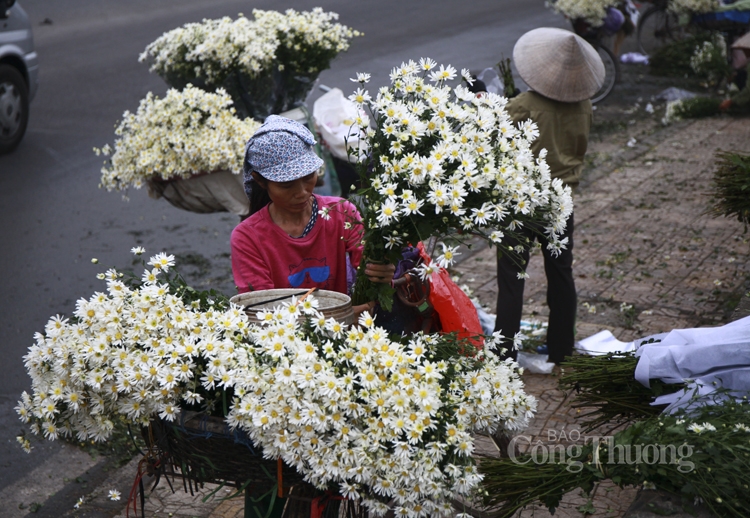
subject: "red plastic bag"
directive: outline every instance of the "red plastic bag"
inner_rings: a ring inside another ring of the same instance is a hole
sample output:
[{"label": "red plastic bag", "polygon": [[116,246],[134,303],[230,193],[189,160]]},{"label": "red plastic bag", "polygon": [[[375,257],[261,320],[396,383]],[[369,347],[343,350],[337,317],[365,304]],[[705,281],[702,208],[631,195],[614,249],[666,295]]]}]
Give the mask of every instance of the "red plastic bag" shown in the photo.
[{"label": "red plastic bag", "polygon": [[[430,288],[429,301],[439,316],[442,332],[448,333],[456,331],[460,338],[469,338],[476,346],[480,346],[484,343],[482,339],[478,339],[476,335],[483,335],[483,330],[475,306],[469,298],[451,278],[450,274],[445,269],[441,268],[430,277]],[[419,243],[417,247],[421,257],[425,264],[431,264],[431,259],[424,249],[423,243]]]}]

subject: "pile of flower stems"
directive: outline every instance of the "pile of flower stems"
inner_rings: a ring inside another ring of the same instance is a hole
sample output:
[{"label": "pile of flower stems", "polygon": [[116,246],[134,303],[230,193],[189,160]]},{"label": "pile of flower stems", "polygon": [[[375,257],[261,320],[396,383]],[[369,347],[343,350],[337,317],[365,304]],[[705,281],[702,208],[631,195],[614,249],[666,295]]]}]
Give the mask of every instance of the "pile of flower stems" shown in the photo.
[{"label": "pile of flower stems", "polygon": [[579,487],[589,495],[597,482],[608,479],[620,486],[641,485],[679,495],[688,511],[697,504],[703,505],[713,516],[746,517],[750,504],[747,476],[750,464],[750,403],[728,398],[714,405],[705,399],[689,411],[682,410],[672,415],[661,415],[644,419],[611,436],[601,437],[556,454],[550,448],[548,457],[533,451],[510,458],[484,458],[478,466],[483,476],[484,503],[496,518],[509,517],[526,506],[541,503],[552,512],[558,507],[564,495]]},{"label": "pile of flower stems", "polygon": [[580,419],[586,432],[607,424],[613,428],[647,417],[657,415],[664,409],[663,405],[656,406],[652,405],[655,396],[682,389],[683,385],[667,385],[658,380],[651,380],[649,389],[636,380],[634,376],[638,358],[632,353],[613,353],[599,356],[578,355],[571,357],[563,363],[563,374],[559,381],[559,388],[565,392],[575,391],[575,400],[571,407],[582,409]]},{"label": "pile of flower stems", "polygon": [[579,487],[588,493],[593,489],[594,483],[604,477],[597,476],[597,472],[588,470],[571,475],[564,467],[556,463],[537,464],[529,460],[528,455],[516,456],[515,461],[505,458],[493,458],[483,459],[478,467],[484,478],[482,488],[486,493],[484,505],[491,508],[491,515],[495,518],[504,518],[513,516],[518,510],[533,504],[542,504],[552,512],[556,509],[565,494]]},{"label": "pile of flower stems", "polygon": [[716,164],[717,168],[713,176],[711,196],[712,200],[707,213],[714,216],[736,218],[743,222],[746,231],[750,217],[750,155],[746,155],[721,151],[716,154]]}]

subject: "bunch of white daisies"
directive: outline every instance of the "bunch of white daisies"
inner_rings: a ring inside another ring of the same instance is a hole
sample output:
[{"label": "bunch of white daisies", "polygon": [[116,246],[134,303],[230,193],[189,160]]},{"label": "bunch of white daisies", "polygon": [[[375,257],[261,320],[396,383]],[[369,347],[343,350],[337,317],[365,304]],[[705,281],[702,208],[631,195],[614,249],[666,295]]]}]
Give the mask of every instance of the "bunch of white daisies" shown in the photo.
[{"label": "bunch of white daisies", "polygon": [[546,3],[547,5],[557,12],[562,14],[571,20],[582,20],[594,27],[599,27],[603,25],[607,14],[608,7],[615,7],[619,2],[619,0],[555,0]]},{"label": "bunch of white daisies", "polygon": [[[360,193],[359,203],[365,231],[365,256],[375,258],[386,256],[396,261],[402,246],[424,240],[432,236],[446,236],[456,232],[477,234],[496,244],[523,225],[539,224],[550,241],[549,248],[557,251],[565,245],[559,238],[572,210],[571,190],[558,179],[552,179],[543,153],[535,158],[529,146],[540,134],[531,119],[514,126],[505,109],[507,99],[488,92],[478,97],[462,85],[452,87],[447,84],[457,76],[456,69],[423,57],[419,62],[409,61],[394,69],[390,74],[391,85],[380,89],[374,100],[363,86],[369,79],[369,74],[359,74],[357,79],[362,85],[349,98],[362,108],[367,108],[374,118],[374,128],[366,116],[359,117],[356,123],[362,134],[361,140],[368,151],[360,160],[360,167],[370,183]],[[440,266],[450,266],[455,248],[445,247],[437,262]],[[469,71],[462,70],[464,80],[471,82]]]},{"label": "bunch of white daisies", "polygon": [[720,33],[714,33],[712,39],[703,42],[701,46],[697,44],[690,59],[690,66],[697,76],[704,78],[711,83],[718,82],[728,70],[727,52],[726,43],[723,37]]},{"label": "bunch of white daisies", "polygon": [[[135,423],[146,424],[154,415],[172,421],[179,413],[181,403],[201,403],[200,387],[224,386],[229,380],[226,376],[227,363],[234,362],[239,341],[249,325],[241,308],[201,308],[199,303],[188,304],[167,284],[160,281],[174,264],[174,256],[158,254],[151,258],[136,288],[123,281],[123,274],[111,269],[98,276],[106,280],[107,290],[78,301],[73,318],[52,317],[42,333],[38,333],[24,360],[32,382],[32,394],[24,393],[17,409],[23,421],[31,424],[31,431],[51,439],[74,434],[78,439],[103,441],[111,435],[114,418],[120,415]],[[133,249],[136,254],[142,253],[142,249]]]},{"label": "bunch of white daisies", "polygon": [[329,68],[331,61],[341,52],[348,50],[351,39],[361,35],[361,33],[337,22],[338,14],[334,12],[326,12],[318,7],[308,11],[286,10],[283,15],[273,11],[254,10],[253,15],[257,23],[267,27],[268,31],[275,30],[278,41],[276,52],[276,61],[278,66],[290,69],[299,74],[315,77],[323,70]]},{"label": "bunch of white daisies", "polygon": [[[280,457],[321,489],[336,485],[345,497],[361,497],[374,515],[384,516],[391,500],[398,516],[450,515],[453,496],[472,494],[482,481],[472,458],[474,431],[523,428],[535,411],[536,401],[524,392],[517,365],[449,335],[418,335],[393,342],[366,312],[355,326],[347,329],[339,322],[324,317],[317,309],[318,301],[312,297],[289,303],[261,314],[261,325],[251,325],[241,308],[203,301],[187,304],[170,285],[159,281],[174,264],[173,257],[161,253],[151,258],[138,287],[130,287],[114,269],[106,272],[107,291],[79,301],[73,319],[53,317],[24,358],[34,388],[31,394],[24,393],[17,409],[23,421],[48,438],[74,434],[80,439],[105,440],[111,433],[113,419],[123,415],[133,423],[147,424],[152,417],[174,420],[184,405],[211,404],[204,396],[232,388],[234,397],[226,420],[231,427],[245,430],[268,458]],[[499,337],[493,337],[484,346],[493,348]]]},{"label": "bunch of white daisies", "polygon": [[[471,495],[482,481],[471,456],[474,446],[473,431],[524,427],[536,408],[534,397],[525,394],[515,363],[499,361],[494,354],[475,349],[470,342],[460,342],[452,335],[418,335],[398,342],[389,339],[385,330],[376,326],[371,316],[364,313],[356,327],[346,330],[336,321],[324,318],[315,308],[315,301],[306,300],[301,304],[295,302],[261,316],[263,323],[250,329],[252,349],[248,362],[253,375],[236,379],[234,390],[238,397],[227,419],[230,425],[245,429],[255,442],[262,445],[266,458],[282,457],[286,463],[297,468],[310,482],[321,488],[338,483],[342,496],[361,498],[375,516],[383,516],[389,509],[385,502],[393,500],[397,516],[450,515],[453,495]],[[302,326],[296,316],[303,311],[312,321]],[[492,339],[485,345],[494,347]]]},{"label": "bunch of white daisies", "polygon": [[219,86],[231,72],[240,72],[253,77],[273,67],[287,68],[299,74],[316,74],[329,66],[330,62],[339,52],[347,50],[351,39],[360,33],[336,22],[339,15],[316,8],[307,12],[299,12],[289,9],[284,14],[274,11],[253,10],[253,21],[240,14],[236,20],[226,17],[216,20],[205,19],[200,23],[190,23],[166,33],[150,44],[139,57],[139,61],[150,61],[152,70],[170,82],[170,78],[180,78],[184,81],[199,79],[210,85]]},{"label": "bunch of white daisies", "polygon": [[167,179],[186,178],[196,174],[225,170],[238,174],[242,172],[245,144],[261,124],[251,119],[241,120],[235,117],[231,99],[222,89],[213,94],[189,85],[182,92],[171,88],[162,100],[151,93],[142,100],[136,113],[125,112],[122,120],[115,131],[117,138],[113,148],[108,145],[94,151],[110,158],[102,169],[101,186],[109,190],[124,190],[130,187],[140,188],[145,180],[153,178]]},{"label": "bunch of white daisies", "polygon": [[721,3],[719,0],[669,0],[668,7],[670,11],[677,13],[685,13],[689,14],[696,13],[707,13],[716,11],[720,7]]}]

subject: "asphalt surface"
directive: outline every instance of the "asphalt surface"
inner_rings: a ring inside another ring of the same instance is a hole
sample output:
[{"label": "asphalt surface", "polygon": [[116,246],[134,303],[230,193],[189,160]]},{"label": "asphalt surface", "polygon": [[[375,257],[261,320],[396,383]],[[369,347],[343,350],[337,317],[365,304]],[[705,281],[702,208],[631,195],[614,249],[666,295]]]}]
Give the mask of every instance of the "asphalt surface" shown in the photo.
[{"label": "asphalt surface", "polygon": [[175,254],[195,284],[232,292],[229,256],[229,235],[237,220],[228,214],[201,215],[180,211],[162,200],[150,200],[144,190],[130,192],[130,201],[97,188],[101,161],[91,150],[114,141],[113,129],[125,110],[136,111],[139,101],[150,91],[162,96],[168,87],[136,59],[145,46],[165,32],[186,23],[261,9],[309,9],[316,6],[340,13],[340,21],[365,33],[319,77],[322,84],[339,87],[346,93],[354,88],[348,80],[358,72],[371,72],[375,88],[386,83],[389,70],[404,60],[425,57],[478,71],[510,55],[515,40],[526,31],[541,26],[567,27],[567,21],[544,7],[544,1],[490,0],[428,0],[363,2],[291,0],[281,5],[275,1],[198,0],[23,0],[19,2],[32,19],[40,66],[40,88],[32,104],[27,136],[14,153],[0,157],[0,294],[0,339],[3,369],[0,379],[0,490],[6,488],[50,457],[61,453],[61,443],[40,443],[30,456],[19,451],[13,438],[23,429],[12,408],[22,392],[31,386],[21,358],[52,314],[72,314],[76,300],[104,287],[94,276],[108,267],[131,268],[130,248],[140,244],[150,253],[164,251]]}]

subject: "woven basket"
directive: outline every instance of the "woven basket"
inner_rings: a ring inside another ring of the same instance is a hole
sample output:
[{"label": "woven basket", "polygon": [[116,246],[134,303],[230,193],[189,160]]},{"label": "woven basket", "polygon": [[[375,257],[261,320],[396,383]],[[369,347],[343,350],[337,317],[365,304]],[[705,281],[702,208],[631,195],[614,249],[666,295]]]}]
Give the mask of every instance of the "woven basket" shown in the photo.
[{"label": "woven basket", "polygon": [[[253,291],[236,295],[229,300],[233,303],[245,307],[245,312],[252,323],[259,323],[258,313],[269,310],[281,305],[285,302],[289,303],[294,295],[298,298],[306,293],[307,289],[282,288]],[[317,298],[319,305],[318,310],[327,318],[332,318],[347,326],[353,324],[355,320],[350,297],[344,294],[328,290],[316,290],[313,295]],[[305,319],[304,315],[299,315],[299,320]]]},{"label": "woven basket", "polygon": [[221,418],[183,411],[180,422],[171,423],[163,420],[152,420],[148,429],[144,429],[144,437],[148,445],[156,450],[165,460],[162,470],[163,475],[181,477],[191,485],[201,486],[206,483],[223,484],[244,489],[255,495],[261,495],[273,490],[279,480],[286,494],[292,486],[303,484],[303,476],[294,469],[279,461],[264,458],[260,449],[255,447],[247,436],[239,431],[231,431]]},{"label": "woven basket", "polygon": [[263,458],[262,454],[244,433],[230,430],[221,418],[190,412],[183,412],[179,423],[172,423],[161,420],[152,420],[149,427],[142,430],[147,443],[162,461],[158,469],[158,475],[182,479],[185,492],[191,492],[207,483],[228,485],[243,490],[250,495],[261,496],[277,488],[279,465],[281,472],[281,483],[286,500],[283,507],[282,518],[310,518],[312,503],[317,499],[326,504],[319,518],[368,518],[368,511],[359,501],[345,500],[322,491],[307,483],[297,471],[282,462]]}]

